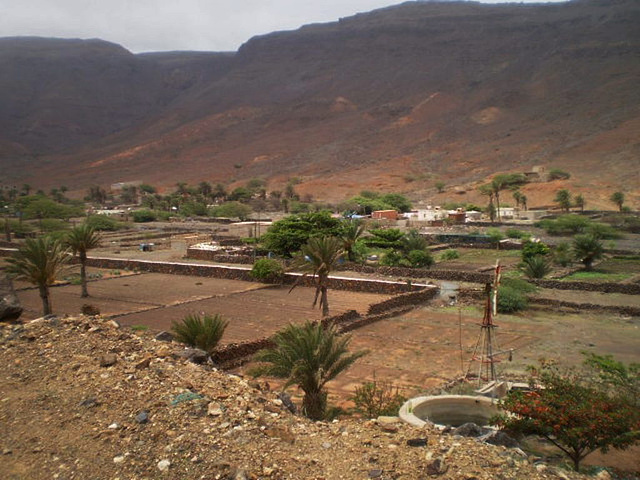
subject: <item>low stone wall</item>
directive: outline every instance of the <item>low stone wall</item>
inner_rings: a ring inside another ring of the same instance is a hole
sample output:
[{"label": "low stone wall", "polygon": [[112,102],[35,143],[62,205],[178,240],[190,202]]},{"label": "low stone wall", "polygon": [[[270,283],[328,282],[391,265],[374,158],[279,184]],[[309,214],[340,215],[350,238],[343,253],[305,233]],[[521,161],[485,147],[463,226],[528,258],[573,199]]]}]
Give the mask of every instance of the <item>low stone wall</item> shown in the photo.
[{"label": "low stone wall", "polygon": [[187,258],[205,261],[211,261],[232,264],[237,264],[252,265],[254,260],[252,256],[248,255],[230,255],[222,253],[218,251],[192,248],[188,248],[186,256]]},{"label": "low stone wall", "polygon": [[157,273],[219,278],[248,281],[254,281],[250,274],[250,270],[225,266],[207,265],[196,265],[177,263],[152,262],[139,260],[96,258],[91,257],[87,261],[87,265],[98,268],[131,270],[152,273]]},{"label": "low stone wall", "polygon": [[248,357],[265,348],[271,348],[275,346],[275,342],[270,338],[262,338],[254,341],[239,343],[234,343],[228,344],[216,350],[212,356],[213,362],[218,365],[224,365],[229,369],[231,363],[240,359]]},{"label": "low stone wall", "polygon": [[536,280],[530,280],[530,282],[542,288],[562,290],[568,290],[587,291],[609,293],[619,293],[632,295],[636,295],[640,294],[640,284],[634,283],[600,283],[578,282],[562,281],[546,279],[540,279]]},{"label": "low stone wall", "polygon": [[471,272],[451,270],[445,270],[399,267],[389,267],[381,266],[377,267],[352,263],[343,265],[340,269],[362,273],[378,274],[393,277],[397,277],[444,280],[474,283],[485,283],[493,281],[493,275],[479,272]]},{"label": "low stone wall", "polygon": [[530,304],[535,305],[568,308],[584,311],[595,311],[616,313],[617,314],[627,316],[640,316],[640,307],[624,306],[615,306],[599,305],[588,303],[579,303],[552,299],[536,298],[530,298]]},{"label": "low stone wall", "polygon": [[398,295],[390,299],[369,306],[367,315],[374,315],[399,308],[418,305],[425,303],[434,298],[438,292],[438,288],[428,288],[419,291]]},{"label": "low stone wall", "polygon": [[[90,257],[87,261],[87,265],[98,268],[128,270],[145,272],[229,279],[232,280],[255,281],[251,276],[249,268],[234,267],[219,265],[198,265],[182,263],[171,263],[124,259],[114,259]],[[328,284],[329,289],[365,292],[392,295],[423,290],[426,285],[417,285],[406,283],[376,280],[354,279],[339,277],[330,277]],[[303,276],[299,274],[288,273],[284,275],[283,283],[291,285],[296,283],[300,286],[315,287],[313,276]]]}]

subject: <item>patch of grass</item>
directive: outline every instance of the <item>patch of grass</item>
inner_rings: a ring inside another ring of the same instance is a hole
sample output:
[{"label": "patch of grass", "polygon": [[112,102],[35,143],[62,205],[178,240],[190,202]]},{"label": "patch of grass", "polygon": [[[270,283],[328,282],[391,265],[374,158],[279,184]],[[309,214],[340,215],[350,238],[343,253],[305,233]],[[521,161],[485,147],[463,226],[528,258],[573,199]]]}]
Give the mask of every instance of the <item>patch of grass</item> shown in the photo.
[{"label": "patch of grass", "polygon": [[146,325],[133,325],[129,328],[134,331],[144,331],[148,330],[149,327]]}]

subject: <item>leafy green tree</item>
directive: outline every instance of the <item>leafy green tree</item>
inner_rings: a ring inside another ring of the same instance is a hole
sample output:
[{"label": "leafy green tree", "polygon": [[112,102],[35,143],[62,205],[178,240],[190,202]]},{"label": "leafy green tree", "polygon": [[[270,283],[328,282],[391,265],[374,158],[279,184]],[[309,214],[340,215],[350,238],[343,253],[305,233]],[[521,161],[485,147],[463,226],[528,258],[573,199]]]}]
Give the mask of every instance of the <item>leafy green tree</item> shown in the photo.
[{"label": "leafy green tree", "polygon": [[369,229],[368,232],[370,236],[365,238],[364,240],[368,247],[381,248],[402,249],[402,238],[404,237],[404,233],[400,229],[394,228],[384,229],[381,228],[377,229]]},{"label": "leafy green tree", "polygon": [[201,182],[200,182],[197,189],[200,194],[206,198],[211,196],[212,192],[213,192],[213,188],[209,182],[203,181]]},{"label": "leafy green tree", "polygon": [[437,181],[435,184],[436,190],[437,188],[438,193],[442,193],[443,192],[446,185],[445,182],[441,181]]},{"label": "leafy green tree", "polygon": [[614,359],[611,355],[606,355],[602,356],[589,352],[584,354],[586,355],[585,363],[597,376],[598,382],[602,389],[609,393],[613,393],[624,400],[630,405],[640,407],[640,363],[632,363],[627,365]]},{"label": "leafy green tree", "polygon": [[550,252],[550,247],[544,243],[540,241],[536,242],[531,241],[527,241],[523,244],[522,253],[522,257],[523,261],[529,258],[537,256],[547,256]]},{"label": "leafy green tree", "polygon": [[562,189],[557,192],[554,201],[566,212],[568,212],[571,206],[571,194],[567,189]]},{"label": "leafy green tree", "polygon": [[89,297],[87,286],[86,266],[87,260],[87,252],[99,246],[101,239],[99,234],[90,225],[84,224],[72,229],[67,236],[66,243],[73,253],[78,256],[81,266],[80,274],[81,280],[81,297]]},{"label": "leafy green tree", "polygon": [[406,253],[413,251],[426,251],[428,244],[427,239],[416,230],[410,230],[408,233],[404,234],[400,241],[402,250]]},{"label": "leafy green tree", "polygon": [[603,257],[604,253],[604,247],[601,241],[593,235],[587,234],[583,234],[581,235],[576,235],[573,241],[572,248],[575,259],[582,262],[585,266],[585,270],[589,271],[592,270],[593,262]]},{"label": "leafy green tree", "polygon": [[155,211],[150,210],[146,209],[138,210],[132,212],[132,217],[134,222],[139,223],[143,223],[152,222],[157,220],[157,215]]},{"label": "leafy green tree", "polygon": [[593,451],[600,450],[606,453],[609,448],[624,449],[640,441],[640,410],[615,393],[607,392],[575,372],[564,374],[549,368],[543,369],[538,379],[532,379],[532,392],[511,391],[501,403],[501,407],[512,415],[502,416],[496,421],[499,426],[511,431],[542,436],[555,445],[572,460],[575,470],[579,472],[581,461]]},{"label": "leafy green tree", "polygon": [[85,224],[97,231],[114,231],[119,230],[120,226],[119,222],[112,218],[106,215],[89,215],[85,221]]},{"label": "leafy green tree", "polygon": [[332,217],[328,211],[320,211],[322,212],[305,213],[287,216],[281,220],[274,222],[268,230],[261,238],[262,245],[267,250],[283,256],[290,257],[302,247],[311,237],[318,236],[340,236],[342,232],[342,224],[340,220]]},{"label": "leafy green tree", "polygon": [[349,353],[348,348],[350,339],[348,335],[339,336],[335,326],[329,325],[326,329],[319,323],[308,322],[302,325],[289,325],[274,336],[275,347],[259,351],[254,358],[260,365],[252,370],[253,375],[265,375],[286,379],[283,389],[295,384],[304,391],[303,408],[305,415],[313,420],[322,420],[325,416],[327,405],[327,396],[325,385],[351,366],[355,361],[365,355],[365,351]]},{"label": "leafy green tree", "polygon": [[357,220],[346,221],[343,227],[340,237],[343,242],[343,247],[347,255],[349,261],[356,261],[356,257],[354,248],[359,239],[361,238],[366,229],[364,224]]},{"label": "leafy green tree", "polygon": [[403,213],[407,212],[411,210],[411,202],[404,196],[400,194],[394,193],[388,193],[380,196],[380,200],[390,207],[389,209],[394,209],[398,211]]},{"label": "leafy green tree", "polygon": [[106,190],[101,187],[96,185],[97,186],[91,186],[88,191],[87,195],[84,200],[101,205],[105,204],[107,200],[107,194]]},{"label": "leafy green tree", "polygon": [[[294,266],[305,272],[311,273],[315,281],[316,289],[314,298],[313,307],[317,305],[321,308],[323,317],[329,316],[328,287],[328,278],[332,270],[336,268],[338,261],[344,253],[342,241],[336,237],[324,236],[326,237],[313,237],[309,239],[307,244],[303,245],[301,249],[301,254]],[[296,285],[295,283],[292,290]]]},{"label": "leafy green tree", "polygon": [[623,192],[617,191],[611,195],[610,200],[617,205],[620,211],[623,211],[624,202],[625,200],[625,196]]},{"label": "leafy green tree", "polygon": [[157,188],[149,184],[141,184],[139,187],[140,192],[147,194],[152,195],[157,193]]},{"label": "leafy green tree", "polygon": [[66,266],[70,259],[69,252],[60,241],[48,236],[44,236],[36,239],[27,239],[24,245],[19,248],[15,256],[7,258],[7,271],[12,277],[29,282],[37,286],[43,307],[43,315],[52,314],[52,307],[49,287],[55,282],[57,276]]},{"label": "leafy green tree", "polygon": [[230,201],[222,204],[218,206],[212,208],[211,212],[212,216],[216,217],[233,218],[237,218],[242,221],[246,221],[252,213],[251,207],[245,204],[241,203],[237,201]]}]

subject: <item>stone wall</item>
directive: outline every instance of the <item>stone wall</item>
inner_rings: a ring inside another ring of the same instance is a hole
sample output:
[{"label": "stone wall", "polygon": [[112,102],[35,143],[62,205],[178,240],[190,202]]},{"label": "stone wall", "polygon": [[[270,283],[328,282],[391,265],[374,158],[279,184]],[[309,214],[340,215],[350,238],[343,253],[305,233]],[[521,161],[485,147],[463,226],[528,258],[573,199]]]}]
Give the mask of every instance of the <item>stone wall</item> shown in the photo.
[{"label": "stone wall", "polygon": [[339,269],[363,273],[378,274],[386,276],[395,277],[431,279],[454,281],[473,283],[485,283],[493,281],[493,274],[479,272],[448,270],[443,270],[416,268],[377,266],[379,267],[350,263],[343,266]]},{"label": "stone wall", "polygon": [[438,293],[438,288],[428,288],[419,291],[398,295],[390,299],[374,304],[370,305],[368,310],[367,315],[375,315],[394,309],[423,304],[433,299]]},{"label": "stone wall", "polygon": [[536,280],[530,280],[530,282],[542,288],[565,290],[590,291],[594,292],[617,293],[636,295],[640,294],[640,284],[634,283],[599,283],[579,282],[563,281],[544,279],[540,279]]},{"label": "stone wall", "polygon": [[[157,273],[195,276],[247,281],[255,281],[251,276],[249,268],[215,265],[197,265],[182,263],[170,263],[123,259],[113,259],[90,257],[87,263],[91,267],[110,269],[117,269]],[[338,277],[330,277],[328,284],[329,289],[356,291],[392,295],[423,290],[427,285],[422,285],[388,281],[361,279],[354,279]],[[313,276],[303,276],[299,274],[287,273],[284,277],[283,283],[291,285],[296,283],[300,286],[315,287]]]},{"label": "stone wall", "polygon": [[580,303],[551,299],[533,298],[529,300],[531,305],[538,305],[554,307],[561,307],[575,309],[583,311],[590,311],[609,312],[626,316],[640,316],[640,307],[604,305],[599,305],[588,303]]}]

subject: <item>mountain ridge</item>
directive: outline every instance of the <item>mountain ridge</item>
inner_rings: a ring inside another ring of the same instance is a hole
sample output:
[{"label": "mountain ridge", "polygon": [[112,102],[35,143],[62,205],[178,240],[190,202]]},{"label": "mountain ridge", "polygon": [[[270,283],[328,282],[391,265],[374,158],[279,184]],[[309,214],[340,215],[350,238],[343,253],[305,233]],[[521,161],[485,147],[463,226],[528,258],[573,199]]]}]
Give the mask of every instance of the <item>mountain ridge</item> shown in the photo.
[{"label": "mountain ridge", "polygon": [[[421,195],[434,193],[432,185],[407,180],[411,175],[469,187],[498,171],[529,170],[533,165],[566,166],[576,170],[574,188],[619,189],[638,196],[638,175],[629,174],[629,165],[638,164],[637,124],[640,117],[640,95],[636,86],[640,71],[638,58],[640,9],[633,1],[606,2],[583,0],[560,4],[491,5],[463,2],[411,2],[321,24],[254,37],[234,53],[168,52],[132,54],[112,60],[110,84],[105,86],[99,64],[69,64],[86,75],[85,84],[60,77],[62,86],[47,84],[47,95],[37,97],[32,110],[18,108],[0,93],[0,105],[13,106],[0,115],[0,160],[14,181],[55,182],[62,164],[66,183],[84,189],[89,182],[106,184],[135,178],[166,186],[182,181],[240,182],[256,176],[264,177],[276,189],[293,176],[302,178],[301,190],[329,200],[366,188],[391,189]],[[85,88],[97,100],[95,117],[89,118],[82,94],[77,99],[78,109],[54,116],[61,92]],[[13,76],[24,78],[24,68],[0,76],[0,88]],[[587,174],[601,169],[601,187]],[[0,60],[6,55],[0,38]],[[65,142],[55,138],[68,133]],[[11,124],[17,118],[20,129]]]}]

